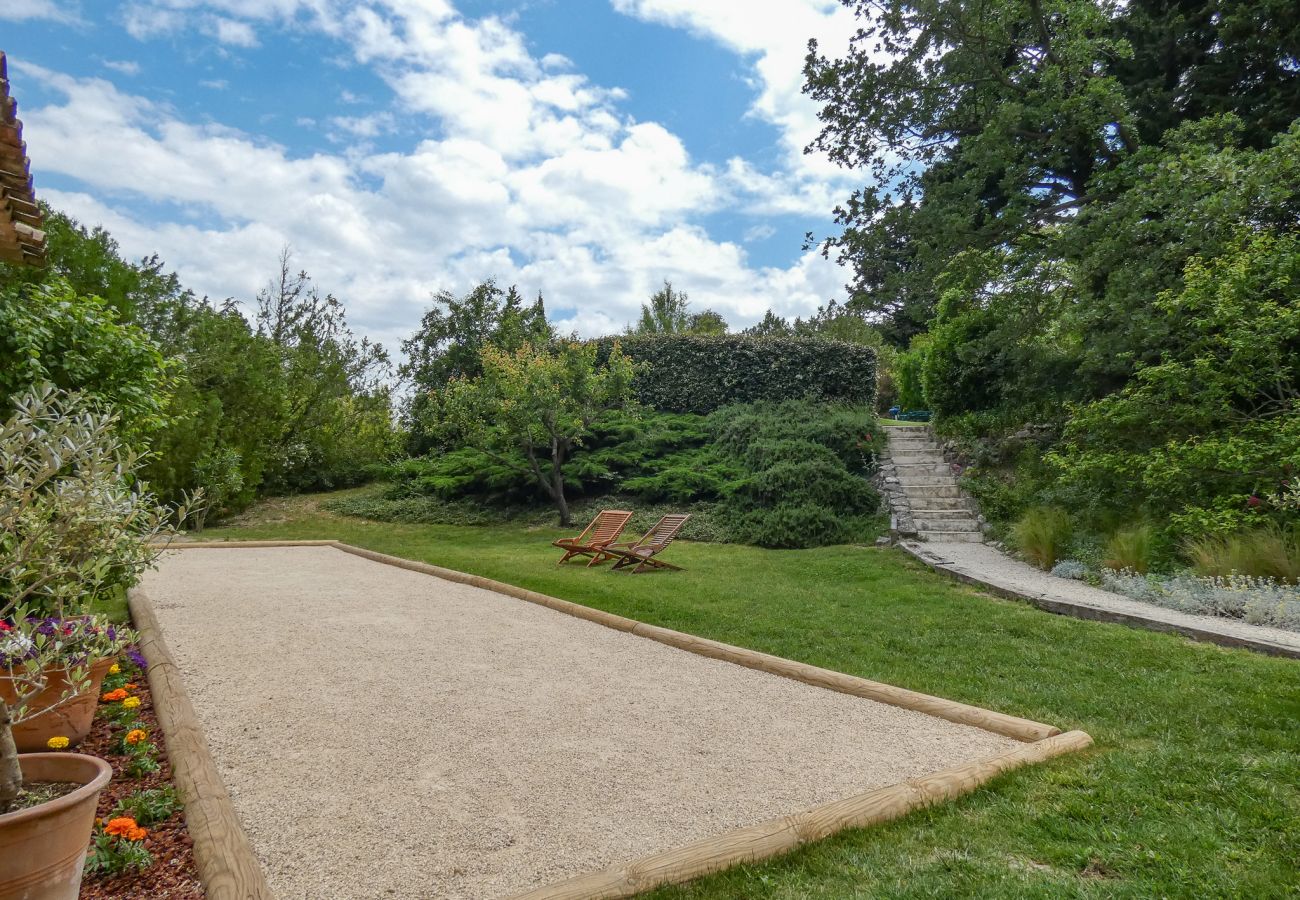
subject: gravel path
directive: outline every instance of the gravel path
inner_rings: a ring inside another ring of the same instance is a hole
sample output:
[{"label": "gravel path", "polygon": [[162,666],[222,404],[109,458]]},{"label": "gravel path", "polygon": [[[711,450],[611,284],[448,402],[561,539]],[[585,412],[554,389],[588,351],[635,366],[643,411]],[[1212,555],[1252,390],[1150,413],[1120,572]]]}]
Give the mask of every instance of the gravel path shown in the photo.
[{"label": "gravel path", "polygon": [[281,898],[497,898],[827,801],[1019,747],[1009,738],[688,653],[491,592],[360,559],[332,548],[173,550],[144,581],[226,784],[274,889]]},{"label": "gravel path", "polygon": [[1208,641],[1218,636],[1245,643],[1283,655],[1300,656],[1300,632],[1252,624],[1224,617],[1190,614],[1131,599],[1081,582],[1054,576],[1011,557],[988,545],[968,543],[908,542],[904,547],[930,564],[972,577],[988,585],[1031,598],[1036,597],[1093,610],[1118,614],[1156,626],[1179,631]]}]

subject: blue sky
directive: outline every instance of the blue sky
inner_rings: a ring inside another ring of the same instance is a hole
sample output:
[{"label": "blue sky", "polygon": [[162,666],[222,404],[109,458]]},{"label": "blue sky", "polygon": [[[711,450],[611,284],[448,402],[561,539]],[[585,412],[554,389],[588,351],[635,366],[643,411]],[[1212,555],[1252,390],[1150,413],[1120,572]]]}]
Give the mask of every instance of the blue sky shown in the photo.
[{"label": "blue sky", "polygon": [[47,0],[5,0],[0,5],[0,48],[8,53],[39,195],[89,224],[105,224],[132,257],[158,252],[194,289],[214,297],[250,298],[266,280],[286,244],[322,287],[347,300],[354,326],[392,345],[412,329],[433,290],[463,291],[487,276],[543,294],[561,327],[590,335],[620,329],[664,278],[688,292],[696,308],[715,308],[740,328],[768,310],[801,315],[842,294],[843,273],[801,246],[804,232],[831,230],[830,211],[856,178],[800,151],[816,130],[815,108],[799,92],[806,41],[815,35],[831,51],[844,45],[854,20],[835,0]]}]

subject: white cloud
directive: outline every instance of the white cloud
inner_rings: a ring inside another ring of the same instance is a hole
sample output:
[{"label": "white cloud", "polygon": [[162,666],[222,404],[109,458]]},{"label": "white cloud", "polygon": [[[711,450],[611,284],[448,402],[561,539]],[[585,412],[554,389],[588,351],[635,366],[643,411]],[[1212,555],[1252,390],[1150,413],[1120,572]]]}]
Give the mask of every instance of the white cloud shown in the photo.
[{"label": "white cloud", "polygon": [[[430,293],[445,288],[461,293],[487,276],[545,294],[552,314],[564,309],[560,324],[591,334],[620,329],[666,277],[688,292],[696,306],[716,309],[738,327],[757,320],[769,306],[784,315],[805,315],[841,292],[838,268],[810,253],[786,268],[754,266],[741,244],[713,239],[697,222],[702,215],[747,204],[777,212],[826,213],[828,192],[797,172],[764,172],[737,159],[721,170],[692,159],[680,138],[657,123],[636,121],[621,110],[621,90],[594,84],[564,61],[531,55],[521,35],[500,19],[466,20],[444,0],[375,0],[343,12],[323,0],[160,0],[148,7],[159,17],[135,20],[140,35],[204,29],[211,15],[254,24],[290,20],[338,30],[359,63],[371,67],[394,90],[394,108],[326,120],[299,117],[298,124],[348,135],[337,151],[303,154],[227,126],[186,121],[168,106],[126,93],[109,82],[32,68],[62,101],[26,111],[27,136],[35,170],[76,178],[84,189],[42,195],[90,224],[103,222],[131,255],[159,252],[195,290],[217,297],[252,297],[286,243],[321,285],[347,299],[353,323],[390,346],[413,329]],[[438,134],[397,150],[376,151],[367,141],[394,132],[400,120],[402,134]],[[174,220],[153,224],[130,212],[136,199],[178,207]]]},{"label": "white cloud", "polygon": [[223,44],[245,48],[249,48],[258,46],[258,40],[254,28],[248,23],[219,16],[214,16],[207,19],[205,23],[205,30]]},{"label": "white cloud", "polygon": [[[716,42],[746,57],[759,91],[750,112],[780,129],[786,154],[787,179],[802,191],[818,191],[853,180],[822,155],[804,155],[803,150],[816,136],[820,127],[815,103],[802,94],[804,61],[809,38],[817,38],[821,53],[842,54],[859,25],[852,11],[837,0],[750,0],[741,4],[731,0],[610,0],[617,11],[643,20],[683,29]],[[831,206],[818,206],[823,216]]]},{"label": "white cloud", "polygon": [[56,0],[5,0],[0,5],[0,20],[18,21],[39,20],[46,20],[67,23],[80,23],[79,5],[73,2],[56,2]]},{"label": "white cloud", "polygon": [[104,64],[106,68],[130,76],[138,75],[141,71],[141,67],[139,63],[135,61],[125,60],[120,61],[110,60],[105,60]]}]

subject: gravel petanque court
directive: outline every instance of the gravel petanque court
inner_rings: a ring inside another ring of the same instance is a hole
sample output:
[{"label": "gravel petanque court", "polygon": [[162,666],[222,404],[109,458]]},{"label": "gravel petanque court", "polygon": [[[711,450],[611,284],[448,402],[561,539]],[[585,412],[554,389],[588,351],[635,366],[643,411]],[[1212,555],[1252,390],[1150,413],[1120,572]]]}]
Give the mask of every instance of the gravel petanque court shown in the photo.
[{"label": "gravel petanque court", "polygon": [[172,550],[143,581],[238,814],[278,896],[282,898],[498,898],[1022,746],[1012,738],[703,657],[490,591],[370,561],[329,547]]}]

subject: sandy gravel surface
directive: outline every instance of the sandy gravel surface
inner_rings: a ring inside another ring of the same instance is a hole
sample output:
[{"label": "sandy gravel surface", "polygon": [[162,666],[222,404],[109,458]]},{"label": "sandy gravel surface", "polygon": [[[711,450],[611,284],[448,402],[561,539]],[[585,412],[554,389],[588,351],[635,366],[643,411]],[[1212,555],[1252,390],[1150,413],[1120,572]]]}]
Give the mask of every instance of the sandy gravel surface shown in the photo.
[{"label": "sandy gravel surface", "polygon": [[488,898],[497,897],[1019,746],[1013,739],[687,653],[495,593],[364,560],[331,548],[173,550],[144,581],[234,803],[281,898]]}]

